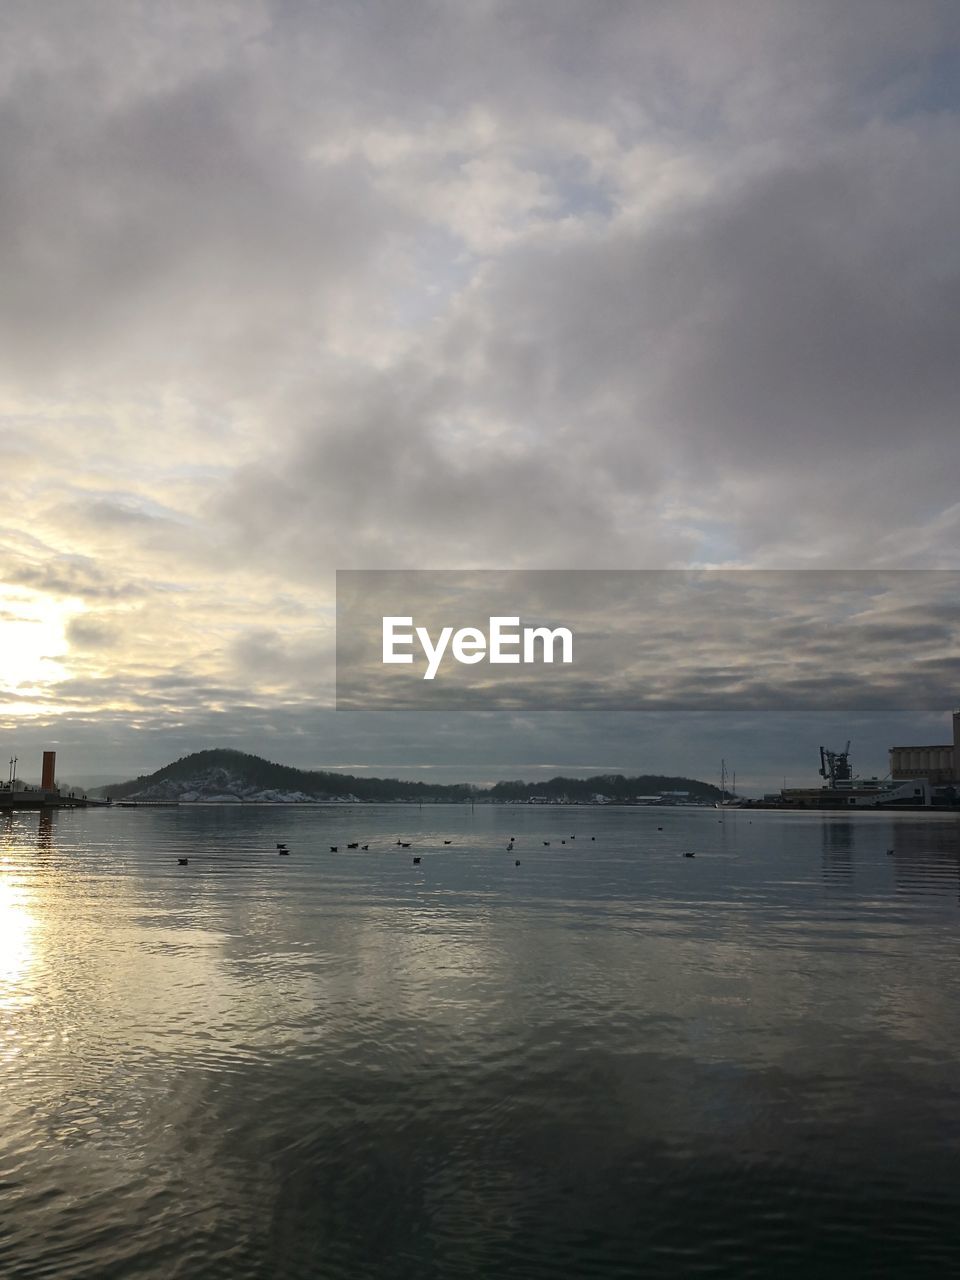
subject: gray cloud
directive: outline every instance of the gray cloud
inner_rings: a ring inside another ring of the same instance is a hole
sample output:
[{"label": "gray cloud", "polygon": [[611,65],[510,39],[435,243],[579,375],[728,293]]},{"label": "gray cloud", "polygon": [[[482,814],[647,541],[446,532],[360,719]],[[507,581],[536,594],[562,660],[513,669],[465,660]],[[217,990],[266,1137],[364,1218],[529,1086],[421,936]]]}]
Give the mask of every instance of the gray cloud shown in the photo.
[{"label": "gray cloud", "polygon": [[86,648],[107,649],[112,648],[117,642],[116,634],[109,625],[103,622],[81,616],[71,619],[66,628],[66,633],[69,643],[82,649]]},{"label": "gray cloud", "polygon": [[[306,724],[331,687],[329,619],[334,567],[956,566],[960,516],[956,493],[957,350],[960,13],[948,0],[769,3],[593,4],[456,0],[170,3],[157,10],[100,0],[76,23],[71,6],[44,1],[7,7],[0,21],[0,415],[9,438],[0,521],[4,582],[50,600],[45,647],[59,628],[68,679],[32,699],[128,717],[175,742],[173,718],[242,736],[247,706],[274,707],[289,736],[286,705],[300,697]],[[892,657],[919,651],[918,680],[952,679],[949,655],[934,653],[937,620],[907,609],[875,622],[874,639]]]}]

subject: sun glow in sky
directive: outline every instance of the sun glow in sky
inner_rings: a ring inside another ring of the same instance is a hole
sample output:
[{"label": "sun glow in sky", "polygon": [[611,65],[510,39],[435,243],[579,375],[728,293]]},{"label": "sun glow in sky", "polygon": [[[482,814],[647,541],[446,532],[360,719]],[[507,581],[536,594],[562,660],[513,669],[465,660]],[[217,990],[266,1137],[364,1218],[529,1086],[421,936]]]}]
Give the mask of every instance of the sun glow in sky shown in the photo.
[{"label": "sun glow in sky", "polygon": [[47,687],[65,678],[68,672],[63,660],[67,649],[66,626],[83,609],[77,600],[64,600],[27,589],[0,588],[0,712],[11,715],[33,714],[50,708],[36,699]]}]

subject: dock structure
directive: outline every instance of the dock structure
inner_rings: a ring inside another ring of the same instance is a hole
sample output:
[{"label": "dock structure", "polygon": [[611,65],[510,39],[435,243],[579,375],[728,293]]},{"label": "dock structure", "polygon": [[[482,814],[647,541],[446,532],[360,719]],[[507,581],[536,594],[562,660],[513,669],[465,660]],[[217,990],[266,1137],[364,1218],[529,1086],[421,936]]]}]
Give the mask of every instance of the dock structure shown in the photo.
[{"label": "dock structure", "polygon": [[55,782],[56,751],[44,751],[40,787],[25,784],[16,777],[17,757],[11,758],[8,781],[0,784],[0,811],[88,807],[106,802],[92,800],[83,792],[62,790]]},{"label": "dock structure", "polygon": [[87,804],[109,804],[115,808],[143,808],[176,807],[180,805],[180,800],[119,800],[117,801],[88,801]]},{"label": "dock structure", "polygon": [[0,811],[24,809],[33,809],[46,810],[56,808],[73,808],[97,806],[106,803],[96,800],[92,800],[84,793],[62,792],[58,789],[53,792],[47,792],[40,788],[20,785],[15,789],[11,789],[5,784],[0,784]]}]

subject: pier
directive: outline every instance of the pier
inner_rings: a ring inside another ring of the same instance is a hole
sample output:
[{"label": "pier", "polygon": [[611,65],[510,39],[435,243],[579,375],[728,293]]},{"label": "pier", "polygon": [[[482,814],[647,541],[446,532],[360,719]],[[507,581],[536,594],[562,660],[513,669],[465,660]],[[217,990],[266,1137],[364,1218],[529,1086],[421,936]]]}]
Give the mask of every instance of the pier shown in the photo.
[{"label": "pier", "polygon": [[0,785],[0,811],[25,809],[36,810],[45,810],[57,808],[76,808],[106,806],[109,802],[89,798],[85,793],[69,792],[64,793],[57,788],[51,790],[19,784],[15,788],[6,783]]},{"label": "pier", "polygon": [[65,791],[56,784],[55,775],[56,753],[52,751],[44,751],[42,762],[42,775],[39,787],[24,783],[16,777],[17,756],[10,758],[8,780],[0,785],[0,811],[21,810],[42,810],[105,806],[108,801],[90,799],[84,792],[73,789]]}]

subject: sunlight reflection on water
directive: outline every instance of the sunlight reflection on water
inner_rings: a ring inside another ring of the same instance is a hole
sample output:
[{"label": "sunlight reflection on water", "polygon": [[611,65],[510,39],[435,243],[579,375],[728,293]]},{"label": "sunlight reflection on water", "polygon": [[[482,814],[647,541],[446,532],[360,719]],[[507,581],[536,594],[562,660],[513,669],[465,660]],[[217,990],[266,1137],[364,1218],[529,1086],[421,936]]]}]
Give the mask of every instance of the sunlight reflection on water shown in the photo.
[{"label": "sunlight reflection on water", "polygon": [[10,874],[4,860],[0,865],[0,1007],[9,1007],[26,999],[24,981],[34,956],[36,921],[29,909],[30,898],[28,893]]}]

